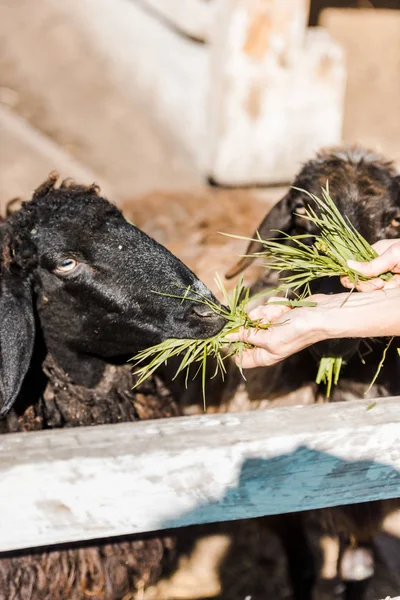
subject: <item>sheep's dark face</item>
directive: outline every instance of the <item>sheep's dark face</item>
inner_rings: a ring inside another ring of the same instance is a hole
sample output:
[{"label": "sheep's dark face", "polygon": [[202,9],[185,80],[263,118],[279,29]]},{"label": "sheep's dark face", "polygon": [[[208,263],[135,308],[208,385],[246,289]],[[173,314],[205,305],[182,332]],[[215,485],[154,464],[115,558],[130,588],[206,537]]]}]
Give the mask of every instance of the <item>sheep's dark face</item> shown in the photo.
[{"label": "sheep's dark face", "polygon": [[[321,191],[328,181],[331,196],[341,212],[370,243],[386,238],[400,237],[400,178],[396,173],[392,164],[379,156],[360,149],[339,149],[320,153],[317,158],[308,162],[299,173],[287,195],[268,213],[252,237],[257,238],[257,231],[263,239],[282,237],[280,231],[292,235],[319,233],[314,225],[302,217],[308,205],[315,209],[315,205],[306,193],[293,188],[299,188],[320,197]],[[313,347],[313,351],[318,354],[323,354],[329,345],[329,353],[350,356],[358,346],[358,340],[323,342]],[[344,291],[338,278],[322,278],[312,283],[312,293],[339,293]],[[243,258],[226,276],[231,278],[252,263],[253,258]],[[262,251],[262,245],[257,241],[250,243],[245,253],[249,255]],[[309,244],[314,240],[310,236]]]},{"label": "sheep's dark face", "polygon": [[167,296],[161,294],[184,295],[186,287],[213,299],[211,293],[186,266],[164,248],[135,227],[126,222],[117,212],[98,227],[93,227],[83,214],[78,221],[71,219],[70,225],[55,220],[46,225],[38,226],[34,235],[38,250],[39,263],[35,273],[39,315],[45,334],[56,336],[77,350],[107,356],[115,356],[132,353],[138,349],[159,342],[168,337],[180,337],[203,338],[217,333],[223,326],[224,320],[200,304]]},{"label": "sheep's dark face", "polygon": [[[303,190],[320,197],[322,188],[329,182],[330,193],[340,211],[371,244],[381,239],[400,237],[400,176],[397,176],[392,163],[375,154],[359,149],[338,149],[317,154],[317,158],[306,163],[293,182],[293,186],[282,200],[276,204],[263,220],[252,237],[257,237],[257,232],[264,238],[281,237],[280,231],[293,235],[319,233],[315,226],[301,216],[305,214],[305,207],[310,206],[316,210],[315,204]],[[227,277],[232,277],[248,266],[252,262],[253,258],[245,258],[232,268]],[[253,254],[262,250],[262,245],[258,242],[252,242],[246,250],[246,254]]]},{"label": "sheep's dark face", "polygon": [[[169,295],[183,295],[189,287],[188,298],[194,292],[215,300],[211,293],[187,267],[167,250],[124,219],[120,211],[98,195],[96,188],[63,185],[58,189],[54,187],[55,179],[50,179],[35,194],[31,202],[25,203],[22,209],[9,218],[2,231],[3,258],[0,297],[0,348],[14,346],[8,354],[15,367],[2,374],[6,364],[0,360],[0,391],[5,409],[11,405],[28,366],[33,347],[34,329],[34,302],[47,347],[62,366],[79,383],[92,386],[98,378],[99,358],[121,359],[132,356],[137,350],[171,337],[203,338],[216,334],[226,322],[205,306],[188,299],[182,301]],[[95,370],[91,362],[98,364]]]},{"label": "sheep's dark face", "polygon": [[[319,197],[328,180],[330,193],[340,211],[371,244],[381,239],[398,237],[400,233],[400,182],[391,163],[372,153],[357,150],[338,150],[331,153],[322,153],[314,160],[307,163],[296,178],[293,186],[307,191]],[[289,193],[289,200],[292,222],[291,227],[294,233],[319,233],[314,225],[300,216],[307,205],[315,208],[315,204],[305,193],[292,189]]]}]

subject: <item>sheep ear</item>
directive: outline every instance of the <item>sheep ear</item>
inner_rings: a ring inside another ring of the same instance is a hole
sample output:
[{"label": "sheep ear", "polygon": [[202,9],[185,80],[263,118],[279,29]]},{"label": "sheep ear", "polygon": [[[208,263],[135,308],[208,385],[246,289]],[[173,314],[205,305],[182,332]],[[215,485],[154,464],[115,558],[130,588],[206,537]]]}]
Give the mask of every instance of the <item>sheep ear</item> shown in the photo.
[{"label": "sheep ear", "polygon": [[30,281],[6,271],[2,276],[0,283],[0,393],[2,404],[0,411],[0,417],[5,416],[12,407],[17,397],[30,364],[33,351],[35,332],[35,323],[31,288]]},{"label": "sheep ear", "polygon": [[[249,244],[244,254],[249,255],[257,253],[262,250],[262,244],[255,239],[259,236],[262,238],[276,238],[280,237],[280,231],[285,232],[289,232],[293,222],[292,197],[289,192],[282,200],[277,203],[265,217],[252,237],[254,239]],[[232,267],[225,275],[226,279],[231,279],[247,268],[253,261],[255,257],[245,256]]]}]

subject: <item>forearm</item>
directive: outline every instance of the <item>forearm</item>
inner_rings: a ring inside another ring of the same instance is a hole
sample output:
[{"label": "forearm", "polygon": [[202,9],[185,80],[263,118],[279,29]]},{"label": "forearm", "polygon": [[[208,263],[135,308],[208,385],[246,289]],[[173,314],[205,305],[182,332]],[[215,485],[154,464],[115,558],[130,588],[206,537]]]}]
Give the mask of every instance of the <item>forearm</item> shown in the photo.
[{"label": "forearm", "polygon": [[250,318],[275,325],[267,329],[245,328],[229,336],[232,341],[243,340],[254,346],[243,353],[238,360],[243,368],[272,365],[303,349],[320,341],[330,339],[347,338],[400,336],[400,288],[370,292],[311,296],[309,299],[317,303],[314,307],[302,307],[291,309],[287,307],[270,304],[258,307],[250,313]]},{"label": "forearm", "polygon": [[391,289],[383,291],[376,291],[368,293],[352,293],[343,304],[327,310],[329,302],[325,307],[321,303],[321,307],[316,309],[320,312],[319,317],[321,325],[323,339],[347,337],[373,337],[400,336],[400,289]]}]

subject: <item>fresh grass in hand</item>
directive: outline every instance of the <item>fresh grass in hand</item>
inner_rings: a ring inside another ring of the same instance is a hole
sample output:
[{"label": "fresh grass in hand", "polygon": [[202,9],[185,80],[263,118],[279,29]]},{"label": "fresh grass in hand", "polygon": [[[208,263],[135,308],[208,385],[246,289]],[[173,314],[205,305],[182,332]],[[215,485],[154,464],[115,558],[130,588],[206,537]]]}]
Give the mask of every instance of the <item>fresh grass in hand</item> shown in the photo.
[{"label": "fresh grass in hand", "polygon": [[[226,336],[231,333],[237,332],[242,327],[247,328],[267,329],[273,324],[250,319],[246,311],[250,299],[249,290],[245,288],[242,277],[230,295],[227,291],[218,275],[216,280],[224,299],[225,306],[220,305],[207,297],[193,290],[187,289],[184,294],[174,296],[183,302],[189,300],[204,304],[226,319],[226,324],[220,332],[213,336],[205,339],[186,339],[170,338],[156,345],[141,351],[131,359],[134,363],[135,368],[134,373],[137,377],[135,388],[148,378],[162,365],[172,358],[178,356],[182,357],[174,376],[175,379],[180,373],[185,372],[186,376],[186,386],[192,370],[192,379],[201,374],[204,406],[206,395],[206,382],[208,378],[214,378],[219,373],[223,379],[226,374],[225,361],[236,354],[240,357],[246,348],[252,348],[251,344],[239,341],[231,342]],[[277,303],[293,306],[314,306],[316,304],[308,301],[288,300],[283,299]],[[207,370],[208,357],[215,359],[215,369],[208,374]]]}]

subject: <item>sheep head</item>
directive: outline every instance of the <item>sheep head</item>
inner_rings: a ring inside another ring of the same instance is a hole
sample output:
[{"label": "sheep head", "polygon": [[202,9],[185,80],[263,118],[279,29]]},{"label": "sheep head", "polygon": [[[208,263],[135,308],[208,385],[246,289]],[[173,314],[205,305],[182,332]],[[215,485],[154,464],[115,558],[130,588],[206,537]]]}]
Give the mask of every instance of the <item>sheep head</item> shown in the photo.
[{"label": "sheep head", "polygon": [[[125,220],[120,211],[100,195],[97,186],[87,188],[66,181],[56,188],[57,176],[51,176],[34,194],[32,200],[23,204],[20,210],[9,217],[1,229],[2,263],[0,310],[0,342],[1,346],[0,389],[3,401],[1,414],[5,414],[13,404],[29,364],[35,335],[35,314],[47,348],[58,362],[77,383],[90,386],[97,382],[102,371],[101,360],[123,360],[142,348],[159,342],[168,337],[204,338],[216,333],[224,326],[224,319],[190,299],[190,295],[197,292],[215,300],[210,292],[186,266],[162,246]],[[155,293],[181,295],[190,288],[189,299],[184,302],[176,298]]]},{"label": "sheep head", "polygon": [[[315,224],[301,217],[308,205],[318,212],[313,202],[306,193],[298,190],[304,190],[319,197],[328,180],[330,194],[341,212],[370,243],[386,238],[400,237],[400,177],[397,175],[393,164],[377,154],[358,148],[341,148],[319,152],[315,158],[306,163],[294,181],[293,186],[281,201],[277,203],[265,217],[252,237],[257,239],[257,231],[262,238],[283,238],[280,231],[291,235],[318,234]],[[319,357],[326,352],[350,357],[358,347],[359,341],[346,339],[319,343],[310,350]],[[344,291],[338,278],[329,278],[325,277],[312,283],[311,288],[313,293],[339,293]],[[248,257],[241,259],[228,273],[227,278],[233,277],[250,265],[254,258]],[[249,244],[245,254],[249,255],[262,251],[262,244],[256,240]],[[306,237],[302,242],[307,243]]]},{"label": "sheep head", "polygon": [[[304,190],[319,197],[328,180],[330,194],[341,212],[371,244],[381,239],[400,237],[400,176],[396,176],[396,172],[393,163],[374,153],[358,148],[341,148],[319,152],[316,158],[307,162],[296,177],[290,190],[266,215],[252,236],[256,238],[258,233],[264,239],[281,237],[280,231],[291,235],[318,234],[315,225],[301,216],[305,211],[305,207],[309,205],[318,212],[314,204],[307,194],[298,190]],[[248,257],[241,260],[228,271],[227,278],[232,278],[250,265],[254,258]],[[250,255],[262,251],[262,244],[255,241],[250,243],[245,253]]]}]

